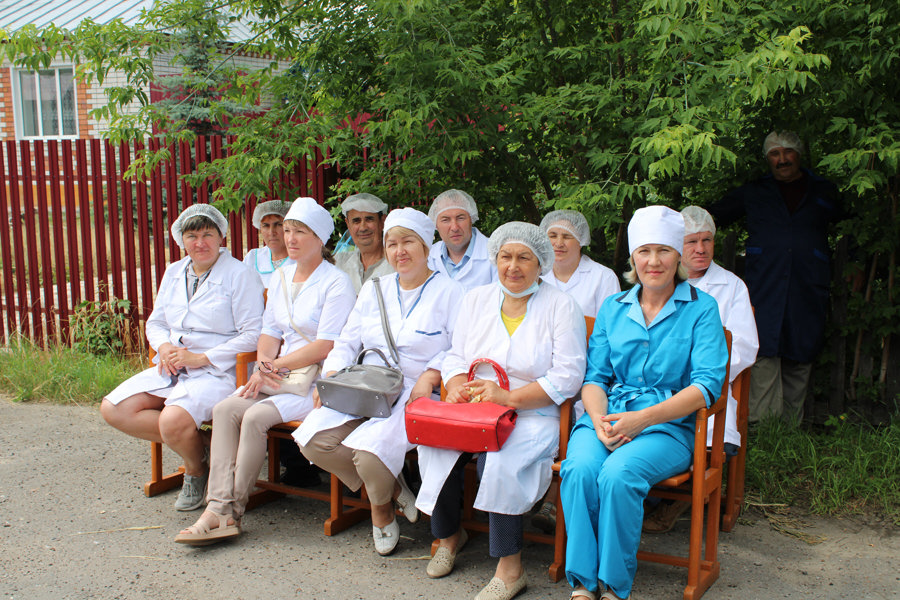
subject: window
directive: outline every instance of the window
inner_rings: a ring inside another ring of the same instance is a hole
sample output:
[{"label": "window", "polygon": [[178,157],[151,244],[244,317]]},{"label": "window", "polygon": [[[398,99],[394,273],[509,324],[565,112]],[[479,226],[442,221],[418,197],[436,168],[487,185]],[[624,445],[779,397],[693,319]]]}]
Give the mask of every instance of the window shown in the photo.
[{"label": "window", "polygon": [[74,72],[72,66],[36,71],[19,71],[17,80],[19,96],[20,133],[22,137],[60,137],[77,136],[77,119],[75,93]]}]

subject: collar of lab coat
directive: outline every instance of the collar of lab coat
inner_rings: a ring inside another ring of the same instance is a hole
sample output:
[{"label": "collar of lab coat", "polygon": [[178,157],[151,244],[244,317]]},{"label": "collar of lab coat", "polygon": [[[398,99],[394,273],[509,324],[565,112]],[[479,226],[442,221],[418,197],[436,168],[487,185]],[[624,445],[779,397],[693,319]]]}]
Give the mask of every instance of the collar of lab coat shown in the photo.
[{"label": "collar of lab coat", "polygon": [[[209,288],[211,284],[221,285],[224,280],[224,273],[227,268],[226,265],[227,260],[222,255],[230,255],[227,248],[220,247],[218,258],[211,268],[209,275],[199,287],[191,300],[192,301],[203,295]],[[187,256],[180,271],[179,275],[182,280],[185,278],[187,270],[193,262]],[[187,291],[185,286],[184,293],[187,298]]]},{"label": "collar of lab coat", "polygon": [[643,313],[639,303],[638,293],[642,286],[639,284],[635,285],[630,291],[618,299],[619,302],[631,304],[627,314],[630,319],[648,329],[656,325],[675,312],[675,301],[686,302],[696,301],[698,297],[696,289],[686,281],[683,281],[676,286],[672,295],[648,327],[646,326]]},{"label": "collar of lab coat", "polygon": [[725,285],[729,284],[726,270],[718,265],[714,262],[711,262],[709,267],[702,277],[697,281],[709,285]]},{"label": "collar of lab coat", "polygon": [[[325,271],[328,267],[325,265],[330,265],[327,260],[323,260],[316,268],[306,281],[304,285],[304,289],[307,289],[319,280],[321,279]],[[290,284],[295,273],[297,267],[296,263],[293,263],[280,268],[284,271],[286,283]]]}]

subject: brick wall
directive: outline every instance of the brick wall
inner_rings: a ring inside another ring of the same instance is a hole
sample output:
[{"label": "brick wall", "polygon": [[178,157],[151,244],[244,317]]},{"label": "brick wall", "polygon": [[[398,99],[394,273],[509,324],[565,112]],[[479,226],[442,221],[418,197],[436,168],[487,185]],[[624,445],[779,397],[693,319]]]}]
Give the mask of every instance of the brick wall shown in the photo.
[{"label": "brick wall", "polygon": [[[93,82],[85,84],[76,80],[76,94],[78,118],[78,137],[83,138],[99,138],[108,128],[108,123],[104,120],[98,120],[90,116],[90,111],[106,105],[108,101],[104,87],[126,86],[127,82],[125,74],[121,72],[111,71],[104,80],[102,87]],[[14,98],[11,82],[11,73],[15,71],[6,59],[0,62],[0,141],[16,140],[16,134],[13,107]],[[255,56],[238,56],[228,59],[228,67],[249,70],[263,68],[269,64],[270,58]],[[157,57],[154,67],[158,75],[168,75],[180,73],[181,66],[171,66],[171,55]],[[126,113],[136,113],[140,105],[136,102],[125,109]],[[71,66],[71,63],[53,61],[50,66]],[[271,101],[262,101],[261,108],[271,107]],[[286,62],[281,68],[285,69],[289,66]],[[150,90],[144,90],[149,95]]]},{"label": "brick wall", "polygon": [[10,70],[7,66],[6,68],[0,68],[0,141],[15,139],[15,131],[13,111],[13,98],[10,74]]}]

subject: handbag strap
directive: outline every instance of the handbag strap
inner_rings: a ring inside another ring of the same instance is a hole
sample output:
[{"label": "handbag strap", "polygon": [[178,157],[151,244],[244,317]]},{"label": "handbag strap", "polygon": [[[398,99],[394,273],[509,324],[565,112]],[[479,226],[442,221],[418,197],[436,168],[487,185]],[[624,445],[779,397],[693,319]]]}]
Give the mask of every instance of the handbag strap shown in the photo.
[{"label": "handbag strap", "polygon": [[472,381],[478,366],[485,364],[490,365],[494,370],[497,376],[500,387],[509,392],[509,383],[508,376],[504,369],[499,364],[493,360],[488,358],[477,358],[471,364],[468,373],[467,381]]},{"label": "handbag strap", "polygon": [[380,285],[380,277],[374,277],[372,280],[374,285],[379,307],[383,330],[391,356],[399,367],[399,361],[398,352],[392,334],[388,320],[382,291]]},{"label": "handbag strap", "polygon": [[287,287],[286,279],[282,268],[277,268],[280,275],[282,284],[282,288],[289,320],[291,327],[309,343],[313,343],[313,341],[301,331],[299,327],[295,324],[292,318],[292,304]]}]

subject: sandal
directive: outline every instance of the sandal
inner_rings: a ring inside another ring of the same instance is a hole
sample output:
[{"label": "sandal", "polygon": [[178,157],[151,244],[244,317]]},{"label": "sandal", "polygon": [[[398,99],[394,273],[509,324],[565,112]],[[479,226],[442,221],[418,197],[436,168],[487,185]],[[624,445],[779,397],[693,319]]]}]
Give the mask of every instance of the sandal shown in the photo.
[{"label": "sandal", "polygon": [[217,527],[210,529],[203,520],[203,516],[194,524],[178,534],[175,538],[175,543],[181,543],[193,546],[201,546],[213,544],[237,537],[241,534],[239,520],[228,526],[227,521],[231,516],[217,513],[207,509],[204,514],[207,512],[218,519],[218,523]]},{"label": "sandal", "polygon": [[628,600],[630,597],[621,598],[609,589],[608,589],[600,596],[600,600]]},{"label": "sandal", "polygon": [[573,599],[581,597],[582,598],[586,598],[589,600],[596,600],[596,593],[590,591],[583,587],[581,589],[576,589],[572,592],[570,597]]}]

